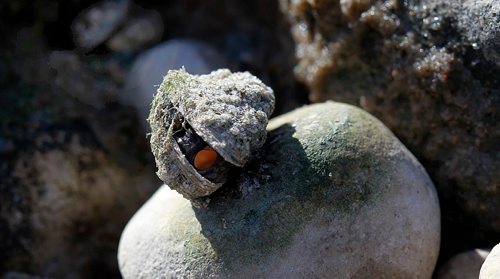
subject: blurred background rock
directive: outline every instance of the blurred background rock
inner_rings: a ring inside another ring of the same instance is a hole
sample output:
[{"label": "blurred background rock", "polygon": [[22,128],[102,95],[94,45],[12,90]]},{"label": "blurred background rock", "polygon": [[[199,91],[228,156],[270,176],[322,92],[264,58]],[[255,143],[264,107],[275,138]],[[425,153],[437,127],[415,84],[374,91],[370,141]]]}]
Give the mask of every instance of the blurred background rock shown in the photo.
[{"label": "blurred background rock", "polygon": [[183,66],[192,73],[206,73],[221,67],[253,72],[274,89],[278,97],[277,114],[307,102],[307,91],[293,77],[294,55],[293,42],[279,10],[278,2],[270,1],[171,1],[159,3],[155,1],[50,1],[13,1],[0,3],[1,32],[0,53],[0,276],[12,277],[26,275],[78,278],[119,276],[116,257],[118,242],[123,227],[137,209],[161,184],[155,174],[155,168],[146,134],[150,130],[144,125],[150,100],[166,71]]},{"label": "blurred background rock", "polygon": [[438,188],[443,216],[441,263],[458,253],[478,247],[490,248],[500,241],[500,116],[500,2],[493,0],[472,1],[350,0],[266,0],[248,1],[214,0],[154,1],[22,0],[0,2],[0,263],[0,275],[27,274],[58,277],[118,277],[116,251],[121,231],[134,212],[160,185],[149,149],[145,121],[149,101],[166,70],[183,66],[192,73],[205,73],[223,66],[235,71],[249,71],[274,89],[277,103],[275,114],[281,114],[303,104],[331,99],[358,105],[381,119],[421,161]]}]

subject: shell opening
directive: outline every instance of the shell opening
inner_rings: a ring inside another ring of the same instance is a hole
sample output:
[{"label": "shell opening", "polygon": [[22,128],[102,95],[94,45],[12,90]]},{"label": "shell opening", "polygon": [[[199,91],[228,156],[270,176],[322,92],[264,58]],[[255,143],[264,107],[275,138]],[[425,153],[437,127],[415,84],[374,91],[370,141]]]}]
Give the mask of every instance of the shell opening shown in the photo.
[{"label": "shell opening", "polygon": [[173,120],[173,137],[175,140],[181,151],[189,162],[198,173],[213,183],[222,183],[226,181],[230,169],[234,167],[233,165],[226,161],[197,134],[189,124],[178,111]]}]

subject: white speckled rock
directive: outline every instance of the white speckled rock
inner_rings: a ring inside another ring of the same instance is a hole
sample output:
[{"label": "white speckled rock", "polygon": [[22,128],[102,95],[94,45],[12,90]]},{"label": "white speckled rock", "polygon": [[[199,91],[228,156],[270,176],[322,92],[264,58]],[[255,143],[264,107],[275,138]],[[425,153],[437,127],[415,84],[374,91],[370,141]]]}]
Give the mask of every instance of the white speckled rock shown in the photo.
[{"label": "white speckled rock", "polygon": [[480,271],[479,279],[496,279],[500,278],[500,243],[493,248],[483,264]]},{"label": "white speckled rock", "polygon": [[230,181],[211,196],[207,208],[195,208],[179,194],[164,185],[136,214],[122,233],[118,256],[120,270],[124,278],[374,278],[430,278],[436,262],[440,240],[440,214],[437,196],[433,185],[425,171],[412,155],[384,125],[364,111],[349,105],[329,102],[301,108],[270,121],[268,139],[254,163],[246,166],[238,178]]},{"label": "white speckled rock", "polygon": [[479,249],[475,249],[473,250],[464,252],[454,256],[445,263],[439,270],[437,277],[437,279],[477,279],[482,265],[489,253],[489,250]]},{"label": "white speckled rock", "polygon": [[149,107],[155,93],[163,79],[163,75],[170,70],[184,68],[191,74],[207,74],[214,70],[225,67],[226,63],[224,57],[213,48],[205,43],[193,40],[171,40],[146,51],[137,58],[128,75],[124,93],[120,96],[123,102],[137,108],[140,117],[143,121],[144,127],[147,127],[146,119],[149,114]]}]

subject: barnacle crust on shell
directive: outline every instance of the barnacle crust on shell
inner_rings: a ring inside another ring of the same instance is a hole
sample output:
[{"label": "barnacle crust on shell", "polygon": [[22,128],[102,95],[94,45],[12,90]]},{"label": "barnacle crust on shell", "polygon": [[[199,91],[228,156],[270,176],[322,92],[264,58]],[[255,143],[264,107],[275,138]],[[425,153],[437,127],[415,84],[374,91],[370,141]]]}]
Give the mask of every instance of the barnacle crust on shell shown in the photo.
[{"label": "barnacle crust on shell", "polygon": [[174,138],[174,121],[178,113],[196,133],[226,161],[235,166],[241,167],[245,165],[254,153],[264,144],[266,137],[266,127],[270,116],[274,108],[274,95],[272,90],[248,72],[238,73],[232,73],[226,69],[218,70],[206,75],[191,75],[183,69],[168,71],[154,98],[148,120],[151,126],[151,145],[158,169],[157,174],[169,187],[176,190],[189,199],[194,199],[208,195],[222,186],[223,182],[213,183],[201,175],[191,164],[181,150]]}]

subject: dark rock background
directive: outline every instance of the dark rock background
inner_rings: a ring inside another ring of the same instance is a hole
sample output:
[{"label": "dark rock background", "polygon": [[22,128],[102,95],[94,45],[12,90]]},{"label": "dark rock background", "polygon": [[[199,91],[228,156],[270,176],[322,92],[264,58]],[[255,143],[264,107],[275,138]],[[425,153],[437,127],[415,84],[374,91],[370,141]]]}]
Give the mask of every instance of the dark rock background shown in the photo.
[{"label": "dark rock background", "polygon": [[492,246],[500,241],[500,131],[499,127],[500,89],[500,10],[498,1],[328,0],[307,1],[265,0],[249,1],[211,0],[108,2],[81,0],[61,1],[51,0],[21,1],[0,1],[0,199],[0,275],[12,276],[13,272],[55,277],[118,277],[116,250],[121,232],[128,219],[159,185],[141,117],[133,107],[123,101],[128,72],[139,55],[161,43],[179,39],[198,40],[218,51],[232,71],[248,70],[274,89],[277,97],[276,116],[306,103],[331,99],[358,105],[380,118],[420,160],[431,176],[439,191],[442,213],[442,261],[466,249]]}]

